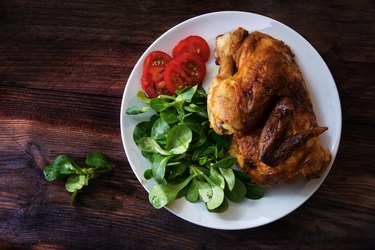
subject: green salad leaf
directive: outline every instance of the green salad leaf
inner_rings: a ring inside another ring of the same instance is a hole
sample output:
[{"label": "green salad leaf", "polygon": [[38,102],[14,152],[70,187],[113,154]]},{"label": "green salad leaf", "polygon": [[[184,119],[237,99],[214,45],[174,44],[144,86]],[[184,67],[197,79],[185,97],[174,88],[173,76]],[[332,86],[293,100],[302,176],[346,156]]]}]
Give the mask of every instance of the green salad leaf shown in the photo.
[{"label": "green salad leaf", "polygon": [[94,179],[103,174],[112,171],[112,167],[105,155],[99,152],[94,152],[89,154],[88,154],[85,161],[88,167],[81,167],[73,160],[69,156],[61,155],[57,156],[53,163],[49,164],[44,168],[43,172],[46,180],[49,181],[53,181],[59,179],[65,180],[65,187],[68,192],[72,193],[70,203],[73,204],[76,196],[79,190],[88,185],[90,180]]},{"label": "green salad leaf", "polygon": [[209,124],[207,112],[207,97],[204,89],[199,85],[178,90],[175,95],[170,96],[162,95],[150,99],[141,90],[137,95],[137,99],[146,105],[140,108],[132,106],[126,110],[126,114],[134,115],[153,110],[155,114],[151,116],[149,120],[138,123],[135,127],[133,134],[133,139],[144,157],[150,161],[151,167],[144,172],[144,178],[153,179],[157,182],[151,189],[149,195],[149,201],[156,208],[164,207],[180,197],[184,196],[189,202],[204,202],[208,211],[218,213],[223,212],[230,206],[228,201],[239,202],[246,198],[259,199],[264,195],[264,190],[255,184],[242,172],[235,169],[237,159],[227,154],[230,142],[228,137],[216,134]]}]

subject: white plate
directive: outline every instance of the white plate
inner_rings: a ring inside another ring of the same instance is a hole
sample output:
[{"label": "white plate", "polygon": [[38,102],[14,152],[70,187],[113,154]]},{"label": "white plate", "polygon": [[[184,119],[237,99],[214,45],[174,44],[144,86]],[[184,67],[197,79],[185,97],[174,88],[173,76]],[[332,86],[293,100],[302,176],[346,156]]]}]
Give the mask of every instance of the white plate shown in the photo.
[{"label": "white plate", "polygon": [[140,89],[141,72],[146,55],[153,50],[161,50],[171,54],[174,45],[183,38],[189,35],[199,35],[206,39],[211,49],[211,56],[207,65],[207,75],[203,84],[207,91],[210,80],[217,74],[218,68],[214,63],[213,54],[215,39],[217,35],[232,31],[238,27],[242,27],[250,31],[260,31],[282,40],[290,46],[301,69],[308,86],[319,124],[323,126],[328,126],[329,130],[321,135],[323,147],[330,149],[332,156],[331,164],[320,178],[307,182],[302,182],[292,185],[279,185],[267,190],[264,198],[257,200],[246,200],[240,203],[230,203],[229,209],[222,214],[209,213],[202,203],[190,203],[183,199],[177,200],[167,207],[169,211],[183,219],[205,227],[229,230],[251,228],[266,224],[281,218],[293,211],[304,203],[318,188],[324,180],[330,169],[337,153],[341,134],[341,106],[335,82],[328,68],[316,50],[300,35],[285,25],[268,17],[250,13],[229,11],[227,12],[219,12],[202,15],[183,22],[169,30],[157,39],[144,53],[135,66],[127,82],[122,101],[120,121],[122,139],[126,154],[133,171],[144,188],[148,191],[155,182],[144,179],[143,174],[145,169],[150,168],[150,164],[142,155],[133,141],[132,136],[135,125],[139,122],[147,119],[150,115],[129,116],[125,114],[125,110],[132,105],[141,105],[136,99],[136,94]]}]

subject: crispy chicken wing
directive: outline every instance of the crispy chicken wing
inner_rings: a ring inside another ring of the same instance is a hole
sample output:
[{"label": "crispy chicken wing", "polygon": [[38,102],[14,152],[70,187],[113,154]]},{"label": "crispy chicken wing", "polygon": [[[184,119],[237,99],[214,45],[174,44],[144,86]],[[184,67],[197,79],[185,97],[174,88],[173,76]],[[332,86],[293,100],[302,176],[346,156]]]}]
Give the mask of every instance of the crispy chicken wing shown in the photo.
[{"label": "crispy chicken wing", "polygon": [[330,161],[331,157],[329,151],[322,148],[319,137],[328,128],[318,126],[311,101],[302,75],[289,47],[281,41],[259,32],[249,33],[241,27],[234,31],[217,37],[216,41],[215,58],[220,67],[218,75],[212,80],[208,93],[208,114],[211,125],[218,134],[225,134],[232,135],[230,153],[236,156],[240,167],[256,182],[261,185],[270,185],[282,182],[290,183],[299,177],[311,178],[318,177]]}]

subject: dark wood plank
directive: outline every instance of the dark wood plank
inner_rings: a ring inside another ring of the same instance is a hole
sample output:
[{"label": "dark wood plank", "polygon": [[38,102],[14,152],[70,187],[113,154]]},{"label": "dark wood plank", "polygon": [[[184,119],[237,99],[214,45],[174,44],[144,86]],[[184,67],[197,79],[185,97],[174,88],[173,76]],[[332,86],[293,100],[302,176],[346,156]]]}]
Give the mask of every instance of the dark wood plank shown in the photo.
[{"label": "dark wood plank", "polygon": [[[219,249],[224,248],[247,249],[372,249],[375,245],[373,234],[375,227],[375,182],[374,159],[375,123],[374,81],[375,49],[374,28],[375,4],[370,0],[346,1],[204,1],[200,3],[188,1],[159,2],[155,1],[116,1],[104,0],[82,1],[33,1],[15,0],[0,2],[0,249],[30,248],[37,249]],[[197,15],[222,10],[240,10],[262,14],[281,21],[301,34],[318,50],[332,72],[340,95],[343,114],[343,132],[338,155],[331,171],[322,186],[305,204],[287,216],[271,224],[249,230],[229,231],[207,229],[182,220],[164,209],[156,210],[148,202],[147,193],[135,177],[125,155],[121,141],[119,120],[121,100],[126,82],[137,60],[152,42],[174,25]],[[78,195],[74,206],[69,205],[69,195],[61,181],[49,183],[44,180],[42,169],[59,154],[66,154],[82,163],[86,154],[93,151],[101,151],[109,156],[115,171],[94,180],[95,184],[86,188]]]}]

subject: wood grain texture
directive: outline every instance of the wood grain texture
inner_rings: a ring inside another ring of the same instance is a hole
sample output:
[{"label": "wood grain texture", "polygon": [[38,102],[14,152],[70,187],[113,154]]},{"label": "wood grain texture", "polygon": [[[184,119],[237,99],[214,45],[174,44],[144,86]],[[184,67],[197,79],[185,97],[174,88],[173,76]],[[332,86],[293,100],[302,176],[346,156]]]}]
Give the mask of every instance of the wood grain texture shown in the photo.
[{"label": "wood grain texture", "polygon": [[[145,0],[132,2],[104,0],[82,1],[27,1],[0,1],[0,249],[230,249],[375,249],[375,167],[375,101],[375,38],[375,3],[369,0],[349,1],[200,1],[170,1],[163,3]],[[125,155],[121,141],[119,120],[121,101],[126,82],[137,60],[152,42],[174,25],[197,15],[222,10],[238,10],[258,13],[281,21],[305,37],[322,55],[333,75],[340,95],[343,113],[343,131],[338,155],[330,173],[321,187],[305,204],[287,216],[271,224],[248,230],[228,231],[207,229],[182,220],[163,209],[157,211],[148,203],[147,194],[133,173]],[[68,205],[70,195],[59,181],[48,183],[43,179],[42,168],[60,154],[66,154],[82,163],[86,155],[93,151],[103,151],[114,165],[114,171],[95,180],[95,185],[90,186],[78,195],[75,206]]]}]

